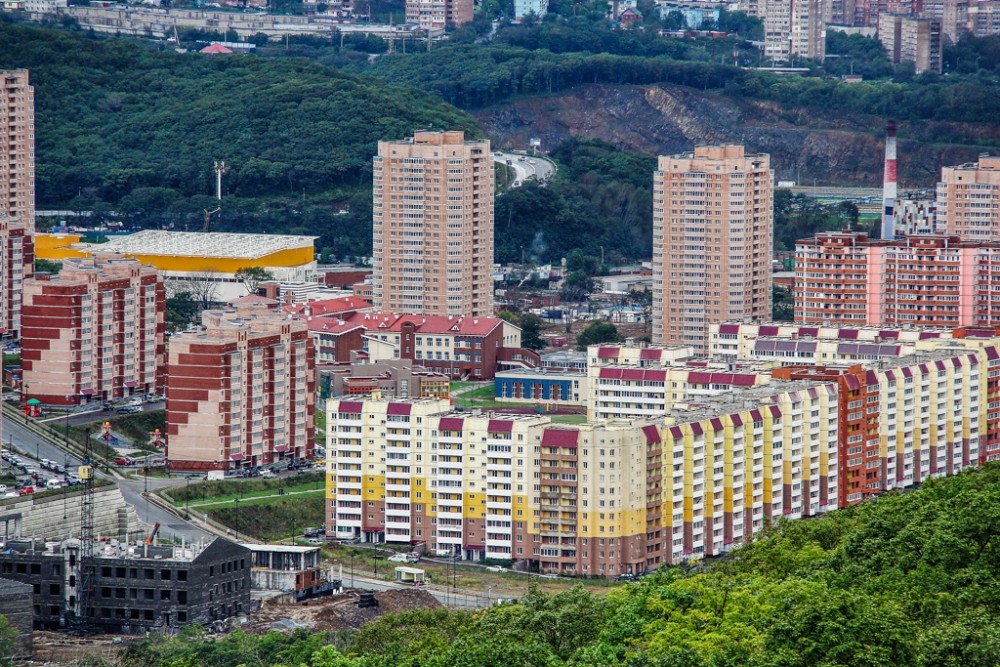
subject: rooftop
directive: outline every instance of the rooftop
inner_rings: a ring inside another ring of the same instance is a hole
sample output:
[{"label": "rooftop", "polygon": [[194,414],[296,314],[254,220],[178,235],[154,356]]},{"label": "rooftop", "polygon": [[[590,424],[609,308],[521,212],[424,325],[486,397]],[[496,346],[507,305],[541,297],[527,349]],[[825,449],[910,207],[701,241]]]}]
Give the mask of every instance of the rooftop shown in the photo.
[{"label": "rooftop", "polygon": [[89,252],[110,252],[131,255],[147,255],[197,257],[209,257],[256,260],[284,250],[312,247],[317,237],[288,235],[186,232],[155,230],[146,230],[122,237],[114,238],[104,244],[80,244]]}]

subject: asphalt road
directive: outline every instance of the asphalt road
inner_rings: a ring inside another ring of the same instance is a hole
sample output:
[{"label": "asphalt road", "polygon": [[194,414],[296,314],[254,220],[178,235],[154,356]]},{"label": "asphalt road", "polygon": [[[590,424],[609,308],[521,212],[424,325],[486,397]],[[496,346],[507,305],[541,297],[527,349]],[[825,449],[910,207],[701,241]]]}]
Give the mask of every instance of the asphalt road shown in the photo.
[{"label": "asphalt road", "polygon": [[543,156],[523,155],[525,154],[495,151],[492,157],[495,162],[506,164],[514,170],[516,175],[511,187],[519,187],[527,178],[534,177],[544,184],[555,172],[555,164]]},{"label": "asphalt road", "polygon": [[[99,409],[100,405],[96,404],[97,409],[74,413],[68,416],[48,417],[42,417],[37,421],[49,423],[50,426],[67,422],[72,425],[76,425],[99,421],[103,421],[118,416],[116,407],[109,410],[103,410]],[[144,403],[142,406],[143,411],[148,411],[161,410],[165,409],[165,401],[161,400],[153,403]]]}]

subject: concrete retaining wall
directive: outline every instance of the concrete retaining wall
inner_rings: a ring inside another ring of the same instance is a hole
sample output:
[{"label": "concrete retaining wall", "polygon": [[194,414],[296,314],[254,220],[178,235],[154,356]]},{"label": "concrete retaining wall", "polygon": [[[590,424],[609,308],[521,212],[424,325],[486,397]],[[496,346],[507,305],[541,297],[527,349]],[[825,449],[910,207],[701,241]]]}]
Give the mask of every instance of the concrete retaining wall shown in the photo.
[{"label": "concrete retaining wall", "polygon": [[[0,538],[43,538],[47,540],[58,540],[80,536],[82,490],[73,490],[65,493],[39,499],[28,496],[0,501]],[[94,489],[94,521],[95,535],[99,537],[113,537],[126,540],[129,534],[141,529],[134,509],[126,503],[119,489],[115,485]]]}]

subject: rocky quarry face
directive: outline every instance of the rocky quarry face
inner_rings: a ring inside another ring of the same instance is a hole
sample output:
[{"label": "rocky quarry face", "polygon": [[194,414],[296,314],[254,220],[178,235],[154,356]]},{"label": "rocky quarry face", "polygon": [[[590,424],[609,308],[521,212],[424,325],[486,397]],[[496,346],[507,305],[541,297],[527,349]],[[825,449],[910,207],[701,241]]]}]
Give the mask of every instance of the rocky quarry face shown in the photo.
[{"label": "rocky quarry face", "polygon": [[[882,182],[885,119],[872,116],[841,116],[802,109],[781,109],[775,103],[735,98],[673,85],[629,86],[597,85],[581,87],[558,95],[531,98],[477,112],[476,117],[499,148],[526,148],[529,138],[540,137],[544,151],[571,137],[600,139],[627,151],[661,155],[685,152],[700,144],[738,143],[746,145],[749,152],[769,152],[776,180],[793,180],[805,185],[879,186]],[[941,167],[975,161],[979,153],[1000,144],[1000,127],[994,124],[927,122],[899,123],[899,180],[901,188],[930,188],[938,181]],[[956,143],[941,143],[944,136]]]}]

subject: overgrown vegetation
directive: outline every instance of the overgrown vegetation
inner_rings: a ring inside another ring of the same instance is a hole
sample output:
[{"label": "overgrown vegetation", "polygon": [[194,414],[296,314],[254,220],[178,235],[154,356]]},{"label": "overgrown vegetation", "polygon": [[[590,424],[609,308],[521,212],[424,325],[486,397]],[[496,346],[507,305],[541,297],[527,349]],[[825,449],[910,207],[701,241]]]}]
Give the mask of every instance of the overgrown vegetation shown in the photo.
[{"label": "overgrown vegetation", "polygon": [[926,482],[918,492],[895,494],[822,518],[778,523],[761,538],[701,572],[686,573],[682,568],[667,569],[603,596],[588,593],[580,587],[551,595],[533,589],[516,604],[472,612],[416,611],[383,617],[355,632],[330,635],[299,633],[258,637],[239,633],[209,641],[192,628],[176,639],[152,638],[128,648],[123,663],[132,667],[237,667],[241,665],[305,665],[311,667],[387,667],[400,665],[484,667],[588,666],[725,667],[870,667],[906,665],[925,667],[992,667],[1000,662],[1000,552],[995,543],[1000,531],[1000,467],[992,463],[982,470]]}]

